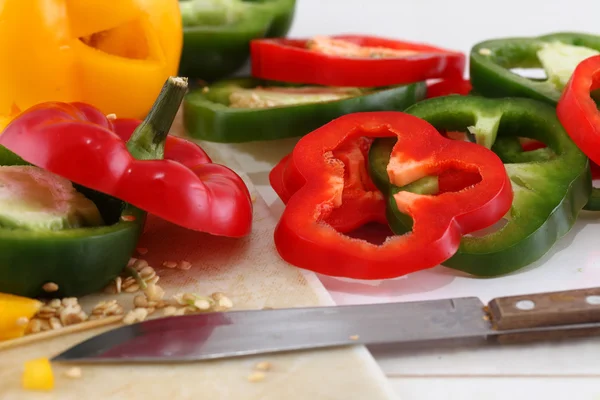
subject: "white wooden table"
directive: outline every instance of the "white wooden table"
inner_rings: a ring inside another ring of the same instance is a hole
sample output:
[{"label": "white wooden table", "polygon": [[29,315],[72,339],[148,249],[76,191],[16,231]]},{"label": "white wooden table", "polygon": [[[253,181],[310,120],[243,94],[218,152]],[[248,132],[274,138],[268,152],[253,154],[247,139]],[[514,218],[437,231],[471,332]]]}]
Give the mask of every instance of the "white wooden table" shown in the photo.
[{"label": "white wooden table", "polygon": [[[599,34],[600,0],[513,0],[492,1],[480,0],[367,0],[298,0],[297,15],[290,36],[303,37],[319,34],[338,34],[342,33],[373,34],[429,43],[468,52],[473,43],[496,37],[537,35],[559,31],[580,31]],[[600,400],[600,339],[574,343],[498,348],[482,347],[396,353],[388,351],[373,354],[392,382],[402,400],[425,399],[555,399]],[[509,276],[495,279],[475,279],[459,276],[443,268],[420,272],[405,278],[376,284],[349,282],[328,278],[321,279],[338,304],[423,300],[474,295],[486,302],[496,296],[600,286],[600,217],[585,215],[568,236],[555,246],[554,250],[533,267]],[[279,156],[292,147],[291,142],[260,150],[251,145],[238,145],[237,160],[253,180],[274,211],[280,212],[283,206],[268,185],[267,173]],[[256,151],[264,153],[255,158]]]}]

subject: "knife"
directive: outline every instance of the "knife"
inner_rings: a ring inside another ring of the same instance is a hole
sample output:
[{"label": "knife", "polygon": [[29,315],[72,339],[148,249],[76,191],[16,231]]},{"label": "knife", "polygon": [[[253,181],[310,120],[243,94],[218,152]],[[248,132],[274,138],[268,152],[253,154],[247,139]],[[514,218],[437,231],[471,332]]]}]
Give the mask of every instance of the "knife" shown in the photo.
[{"label": "knife", "polygon": [[142,363],[186,362],[299,350],[336,347],[360,344],[367,345],[408,344],[454,339],[483,338],[501,343],[506,343],[600,335],[600,287],[577,290],[496,298],[486,306],[477,297],[398,303],[297,308],[210,313],[155,319],[121,327],[98,335],[79,344],[56,356],[52,361],[86,363],[113,362]]}]

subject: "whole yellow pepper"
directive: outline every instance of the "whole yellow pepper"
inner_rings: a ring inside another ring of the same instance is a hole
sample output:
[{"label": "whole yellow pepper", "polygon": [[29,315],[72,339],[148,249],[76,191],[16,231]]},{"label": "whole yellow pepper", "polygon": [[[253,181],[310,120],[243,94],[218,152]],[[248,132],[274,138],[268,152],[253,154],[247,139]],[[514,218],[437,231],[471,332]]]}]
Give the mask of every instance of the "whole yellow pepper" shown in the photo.
[{"label": "whole yellow pepper", "polygon": [[181,17],[177,0],[2,0],[0,6],[0,126],[20,111],[43,101],[79,101],[92,104],[107,114],[114,113],[120,118],[144,118],[168,76],[177,74],[183,38]]}]

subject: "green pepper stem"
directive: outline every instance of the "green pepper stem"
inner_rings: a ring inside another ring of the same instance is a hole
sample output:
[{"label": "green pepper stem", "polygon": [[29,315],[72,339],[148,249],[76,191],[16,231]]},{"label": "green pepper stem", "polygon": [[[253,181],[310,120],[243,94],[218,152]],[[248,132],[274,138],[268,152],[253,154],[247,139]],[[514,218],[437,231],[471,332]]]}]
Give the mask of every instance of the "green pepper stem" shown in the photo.
[{"label": "green pepper stem", "polygon": [[127,148],[133,157],[141,160],[160,159],[164,159],[164,151],[165,141],[171,127],[188,88],[188,80],[184,77],[169,77],[163,86],[151,110],[143,121],[136,129],[127,143]]}]

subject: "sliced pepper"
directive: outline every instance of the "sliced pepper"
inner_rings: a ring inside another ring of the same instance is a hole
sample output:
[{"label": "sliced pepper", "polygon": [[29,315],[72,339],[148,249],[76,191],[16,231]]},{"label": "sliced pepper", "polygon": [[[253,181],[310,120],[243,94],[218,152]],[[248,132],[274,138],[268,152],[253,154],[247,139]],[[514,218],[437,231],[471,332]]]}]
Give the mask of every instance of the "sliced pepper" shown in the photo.
[{"label": "sliced pepper", "polygon": [[37,300],[29,298],[2,293],[0,293],[0,341],[5,340],[12,339],[24,336],[29,321],[39,310],[44,303]]},{"label": "sliced pepper", "polygon": [[[472,143],[445,139],[429,123],[401,112],[369,112],[344,115],[301,138],[291,154],[295,167],[305,180],[304,185],[291,196],[276,228],[274,236],[277,250],[282,258],[293,265],[327,275],[364,279],[383,279],[401,276],[415,271],[433,267],[451,256],[456,251],[462,235],[495,223],[508,211],[512,197],[509,181],[500,159],[489,150]],[[429,196],[400,191],[390,196],[399,208],[411,215],[415,221],[412,232],[402,236],[395,236],[378,245],[343,235],[326,222],[335,209],[343,205],[345,163],[335,157],[335,151],[349,141],[361,138],[398,137],[388,171],[392,182],[400,187],[450,168],[480,172],[482,180],[479,184],[460,192]]]},{"label": "sliced pepper", "polygon": [[[600,88],[600,55],[588,58],[577,66],[564,91],[557,106],[557,115],[561,123],[570,137],[591,160],[593,164],[592,172],[597,171],[597,165],[600,161],[600,112],[595,102],[590,95],[591,92]],[[600,190],[594,189],[586,208],[592,210],[600,210]]]},{"label": "sliced pepper", "polygon": [[183,115],[186,130],[190,136],[207,141],[232,143],[278,139],[302,136],[344,114],[365,111],[381,111],[394,110],[401,111],[425,97],[425,83],[419,82],[414,84],[374,89],[344,88],[336,88],[313,86],[296,86],[245,78],[222,81],[210,86],[190,92],[184,100]]},{"label": "sliced pepper", "polygon": [[[488,99],[472,96],[450,96],[426,100],[410,108],[406,112],[426,120],[440,130],[466,131],[468,127],[479,126],[475,134],[481,143],[493,144],[492,149],[503,161],[514,191],[512,206],[504,218],[505,225],[492,232],[477,232],[470,236],[462,238],[458,251],[450,259],[443,261],[443,265],[478,276],[497,276],[518,270],[539,259],[550,250],[559,239],[569,232],[590,195],[591,179],[588,159],[571,140],[556,118],[555,111],[551,106],[529,99]],[[411,221],[399,208],[389,201],[388,220],[394,232],[402,233],[410,229]],[[549,147],[524,153],[519,137],[528,137],[544,143]],[[386,148],[374,144],[372,148],[380,151],[379,158],[384,158],[391,150],[390,145]],[[380,182],[384,175],[371,167],[371,173],[381,176],[373,182]]]},{"label": "sliced pepper", "polygon": [[[368,172],[368,155],[370,146],[373,140],[370,138],[360,137],[353,140],[346,140],[331,153],[333,157],[343,163],[344,167],[343,186],[340,204],[332,210],[325,222],[340,233],[348,233],[365,225],[372,222],[387,224],[386,215],[385,198],[372,182]],[[292,153],[284,157],[272,170],[269,175],[270,184],[285,205],[294,194],[306,184],[305,179],[293,161]]]},{"label": "sliced pepper", "polygon": [[454,94],[459,95],[468,95],[472,89],[472,85],[468,79],[460,79],[449,79],[441,80],[432,84],[428,84],[427,89],[427,94],[426,98],[431,98],[445,96]]},{"label": "sliced pepper", "polygon": [[267,37],[284,37],[290,29],[295,13],[295,0],[179,0],[183,23],[183,47],[179,71],[179,75],[210,81],[224,78],[236,72],[249,60],[250,54],[249,42],[253,39]]},{"label": "sliced pepper", "polygon": [[187,80],[169,77],[152,111],[127,142],[112,131],[110,120],[88,105],[57,103],[47,103],[32,107],[9,125],[0,137],[0,144],[6,147],[33,164],[93,190],[108,194],[186,228],[224,236],[239,237],[247,235],[251,231],[252,205],[249,192],[242,179],[227,167],[196,159],[178,158],[177,162],[170,160],[163,160],[168,132],[187,88]]},{"label": "sliced pepper", "polygon": [[[134,251],[143,229],[147,213],[121,201],[83,187],[77,188],[96,204],[106,225],[97,227],[91,227],[45,232],[9,229],[4,228],[0,229],[0,292],[33,298],[42,296],[75,297],[92,293],[102,289],[123,270]],[[0,146],[0,165],[27,165],[28,163],[4,147]],[[47,293],[42,286],[48,283],[54,283],[58,288],[57,292]]]},{"label": "sliced pepper", "polygon": [[[577,33],[556,33],[539,37],[507,38],[490,40],[476,44],[470,52],[470,77],[474,90],[480,95],[488,97],[527,97],[556,105],[561,95],[565,80],[565,76],[569,76],[581,60],[600,51],[600,36]],[[529,79],[510,71],[515,68],[543,68],[547,71],[548,79]]]},{"label": "sliced pepper", "polygon": [[341,35],[343,36],[319,37],[311,39],[256,39],[251,42],[252,75],[257,78],[286,82],[335,86],[374,87],[404,84],[440,78],[459,78],[463,76],[466,56],[462,53],[422,44],[394,40],[371,36]]}]

